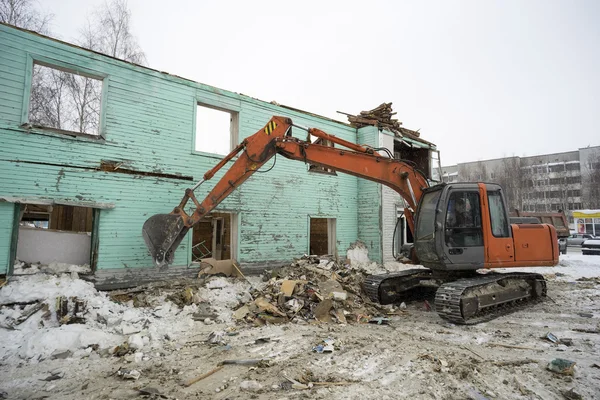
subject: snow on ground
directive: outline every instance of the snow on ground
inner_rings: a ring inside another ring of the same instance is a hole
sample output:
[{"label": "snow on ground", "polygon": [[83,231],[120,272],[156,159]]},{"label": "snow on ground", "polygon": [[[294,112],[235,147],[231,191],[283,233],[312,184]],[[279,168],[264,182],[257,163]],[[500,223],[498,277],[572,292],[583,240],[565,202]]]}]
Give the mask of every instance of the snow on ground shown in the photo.
[{"label": "snow on ground", "polygon": [[[265,284],[255,277],[248,281],[218,277],[210,278],[196,292],[200,303],[181,308],[167,299],[165,292],[154,298],[156,305],[141,307],[114,302],[106,293],[97,291],[92,284],[77,278],[77,274],[39,274],[13,277],[0,291],[0,306],[18,302],[31,304],[0,307],[0,398],[32,398],[69,399],[92,398],[139,398],[138,388],[151,385],[172,398],[254,398],[268,400],[287,398],[352,399],[464,399],[560,399],[571,388],[586,399],[598,398],[598,376],[594,365],[600,357],[600,335],[592,332],[600,326],[600,284],[594,280],[582,281],[577,279],[600,277],[600,257],[571,253],[561,257],[558,267],[524,268],[528,272],[540,272],[548,277],[549,300],[491,321],[473,326],[456,326],[425,310],[423,299],[408,301],[405,311],[391,317],[390,325],[351,324],[290,324],[255,327],[251,324],[233,324],[231,311],[250,298],[248,292]],[[53,314],[58,296],[75,297],[86,301],[85,323],[60,325]],[[188,388],[181,386],[181,381],[195,377],[213,369],[221,360],[268,358],[270,363],[259,366],[228,366]],[[545,366],[556,357],[577,362],[573,376],[561,376],[547,370]],[[45,320],[42,309],[21,324],[12,325],[23,313],[35,306],[36,300],[46,303],[51,317]],[[287,378],[320,382],[345,382],[338,386],[317,385],[311,389],[293,390]],[[206,305],[218,316],[209,325],[194,319],[193,314]],[[110,355],[113,348],[125,341],[136,347],[135,353],[120,357]],[[319,354],[312,351],[313,347],[329,337],[335,341],[335,352]],[[211,345],[205,341],[213,331],[234,333],[223,337],[227,345]],[[115,373],[120,368],[137,370],[142,377],[134,381],[124,380]],[[549,332],[573,340],[570,346],[554,344],[542,338]],[[381,273],[418,267],[395,262],[376,267]],[[357,250],[355,256],[362,261],[352,267],[363,271],[376,268]],[[53,381],[42,380],[57,370],[65,376]],[[250,393],[248,388],[261,386],[260,390]],[[52,354],[68,357],[55,360]]]},{"label": "snow on ground", "polygon": [[600,256],[588,255],[583,255],[579,253],[572,252],[565,255],[560,255],[559,264],[554,267],[538,267],[499,269],[494,271],[503,272],[533,272],[545,275],[554,275],[558,280],[567,281],[574,281],[581,278],[589,278],[600,277]]}]

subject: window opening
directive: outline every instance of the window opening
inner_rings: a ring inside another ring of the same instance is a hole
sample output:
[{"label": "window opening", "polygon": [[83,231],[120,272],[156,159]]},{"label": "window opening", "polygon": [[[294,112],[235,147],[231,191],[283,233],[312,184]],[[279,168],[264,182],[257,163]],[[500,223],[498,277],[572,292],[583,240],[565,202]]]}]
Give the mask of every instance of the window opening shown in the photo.
[{"label": "window opening", "polygon": [[198,103],[196,113],[196,124],[194,150],[196,151],[221,155],[228,155],[237,142],[237,125],[238,113],[206,106]]},{"label": "window opening", "polygon": [[42,205],[26,204],[22,206],[20,215],[16,257],[18,261],[30,264],[48,265],[54,263],[60,263],[76,265],[91,265],[92,235],[95,215],[94,208],[62,205]]},{"label": "window opening", "polygon": [[32,126],[40,128],[48,128],[60,131],[73,132],[97,136],[100,134],[100,122],[103,79],[80,74],[77,72],[34,62],[31,82],[28,121]]},{"label": "window opening", "polygon": [[[313,172],[326,174],[333,175],[337,175],[335,171],[333,169],[312,164],[310,164],[308,170],[309,172]],[[321,145],[329,147],[334,147],[334,143],[328,140],[320,138],[317,138],[313,144]]]}]

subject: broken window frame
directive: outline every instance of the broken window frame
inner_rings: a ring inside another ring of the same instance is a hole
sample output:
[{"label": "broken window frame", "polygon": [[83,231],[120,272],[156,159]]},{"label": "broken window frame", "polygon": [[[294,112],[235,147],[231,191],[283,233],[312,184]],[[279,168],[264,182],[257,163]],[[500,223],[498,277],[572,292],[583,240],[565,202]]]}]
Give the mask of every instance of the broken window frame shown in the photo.
[{"label": "broken window frame", "polygon": [[[238,145],[240,138],[240,118],[241,106],[208,100],[203,98],[198,97],[194,99],[193,106],[193,114],[191,154],[200,155],[214,158],[221,159]],[[230,125],[230,144],[228,152],[225,154],[212,153],[196,149],[197,119],[198,109],[199,106],[231,114]]]},{"label": "broken window frame", "polygon": [[[336,171],[330,168],[324,167],[319,166],[314,164],[308,164],[308,172],[328,175],[337,176]],[[318,138],[311,144],[323,145],[329,147],[335,147],[334,143],[328,140],[322,138]]]},{"label": "broken window frame", "polygon": [[[106,138],[106,109],[109,80],[108,74],[47,57],[34,54],[28,54],[27,59],[23,100],[20,127],[29,133],[40,134],[64,138],[69,137],[76,140],[92,140],[96,142],[103,142]],[[29,120],[29,110],[32,91],[32,83],[34,64],[85,77],[100,80],[102,83],[101,91],[100,112],[98,124],[98,133],[94,134],[60,129],[31,124]]]}]

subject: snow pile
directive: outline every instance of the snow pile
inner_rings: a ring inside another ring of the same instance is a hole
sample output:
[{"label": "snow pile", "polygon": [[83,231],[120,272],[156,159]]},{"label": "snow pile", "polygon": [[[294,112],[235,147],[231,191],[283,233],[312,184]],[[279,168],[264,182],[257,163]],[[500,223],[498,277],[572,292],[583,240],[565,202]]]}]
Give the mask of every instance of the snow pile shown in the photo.
[{"label": "snow pile", "polygon": [[27,275],[41,273],[55,274],[68,273],[76,273],[87,274],[91,273],[91,269],[89,265],[86,264],[82,265],[76,265],[54,262],[48,265],[38,264],[31,264],[19,261],[14,264],[13,275]]},{"label": "snow pile", "polygon": [[386,269],[376,263],[371,261],[368,256],[368,249],[363,241],[358,240],[351,244],[347,251],[347,260],[349,263],[351,268],[355,270],[360,270],[369,275],[374,274],[382,274],[387,272]]},{"label": "snow pile", "polygon": [[[114,302],[105,293],[97,291],[92,284],[66,274],[59,276],[42,274],[14,277],[0,291],[0,313],[0,361],[4,362],[12,358],[29,359],[33,361],[40,361],[60,352],[69,352],[69,356],[82,357],[90,354],[92,350],[107,350],[127,340],[127,335],[138,334],[142,336],[142,343],[149,348],[160,348],[164,340],[172,340],[194,325],[191,316],[197,309],[196,305],[186,306],[181,310],[169,301],[154,308],[135,308]],[[57,298],[62,298],[72,302],[76,299],[85,303],[83,314],[84,323],[62,324],[57,319]],[[35,307],[39,307],[30,317],[19,323],[14,322]],[[135,340],[136,346],[141,341]]]},{"label": "snow pile", "polygon": [[347,259],[352,266],[364,264],[370,264],[371,262],[368,256],[368,250],[364,243],[360,241],[356,241],[355,243],[351,244],[347,251]]},{"label": "snow pile", "polygon": [[390,262],[385,262],[383,267],[385,270],[385,272],[398,272],[410,269],[425,269],[425,267],[421,265],[413,264],[407,264],[396,261],[392,261]]},{"label": "snow pile", "polygon": [[204,287],[199,289],[198,293],[201,298],[205,299],[217,315],[217,321],[227,323],[232,321],[233,309],[242,304],[252,301],[252,297],[250,293],[251,288],[252,289],[265,284],[255,277],[250,278],[252,283],[246,280],[242,281],[238,280],[234,280],[222,277],[217,277],[208,281]]}]

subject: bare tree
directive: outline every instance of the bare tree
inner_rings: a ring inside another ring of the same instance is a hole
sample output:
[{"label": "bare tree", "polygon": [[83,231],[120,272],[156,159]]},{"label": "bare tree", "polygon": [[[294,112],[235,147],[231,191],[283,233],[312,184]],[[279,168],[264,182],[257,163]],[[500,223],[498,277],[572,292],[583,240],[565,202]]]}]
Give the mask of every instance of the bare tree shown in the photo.
[{"label": "bare tree", "polygon": [[12,25],[17,27],[34,31],[44,34],[49,34],[49,25],[53,17],[53,14],[42,13],[36,9],[36,0],[0,0],[0,22]]},{"label": "bare tree", "polygon": [[600,208],[600,152],[595,152],[589,156],[587,164],[582,166],[582,180],[584,192],[583,201],[583,207],[593,209]]},{"label": "bare tree", "polygon": [[84,47],[127,61],[138,64],[146,65],[146,57],[131,30],[131,13],[126,0],[110,0],[88,18],[87,24],[80,32],[79,44]]},{"label": "bare tree", "polygon": [[495,169],[495,177],[494,181],[499,184],[503,188],[507,203],[510,211],[517,209],[522,210],[523,201],[522,200],[523,189],[522,178],[522,168],[521,170],[519,159],[515,157],[507,157],[502,159],[502,164]]},{"label": "bare tree", "polygon": [[477,164],[470,163],[467,165],[459,165],[458,171],[459,179],[465,182],[479,182],[488,180],[488,175],[486,167],[481,161],[478,161]]},{"label": "bare tree", "polygon": [[[68,71],[35,63],[33,69],[31,93],[29,108],[29,122],[35,126],[92,134],[99,134],[102,91],[102,80],[74,71]],[[131,62],[144,64],[146,59],[131,31],[131,13],[125,0],[110,0],[88,18],[86,25],[81,29],[79,37],[76,41],[80,46]],[[0,20],[28,29],[43,30],[47,32],[47,26],[51,16],[45,16],[37,12],[33,6],[35,0],[0,0]]]}]

